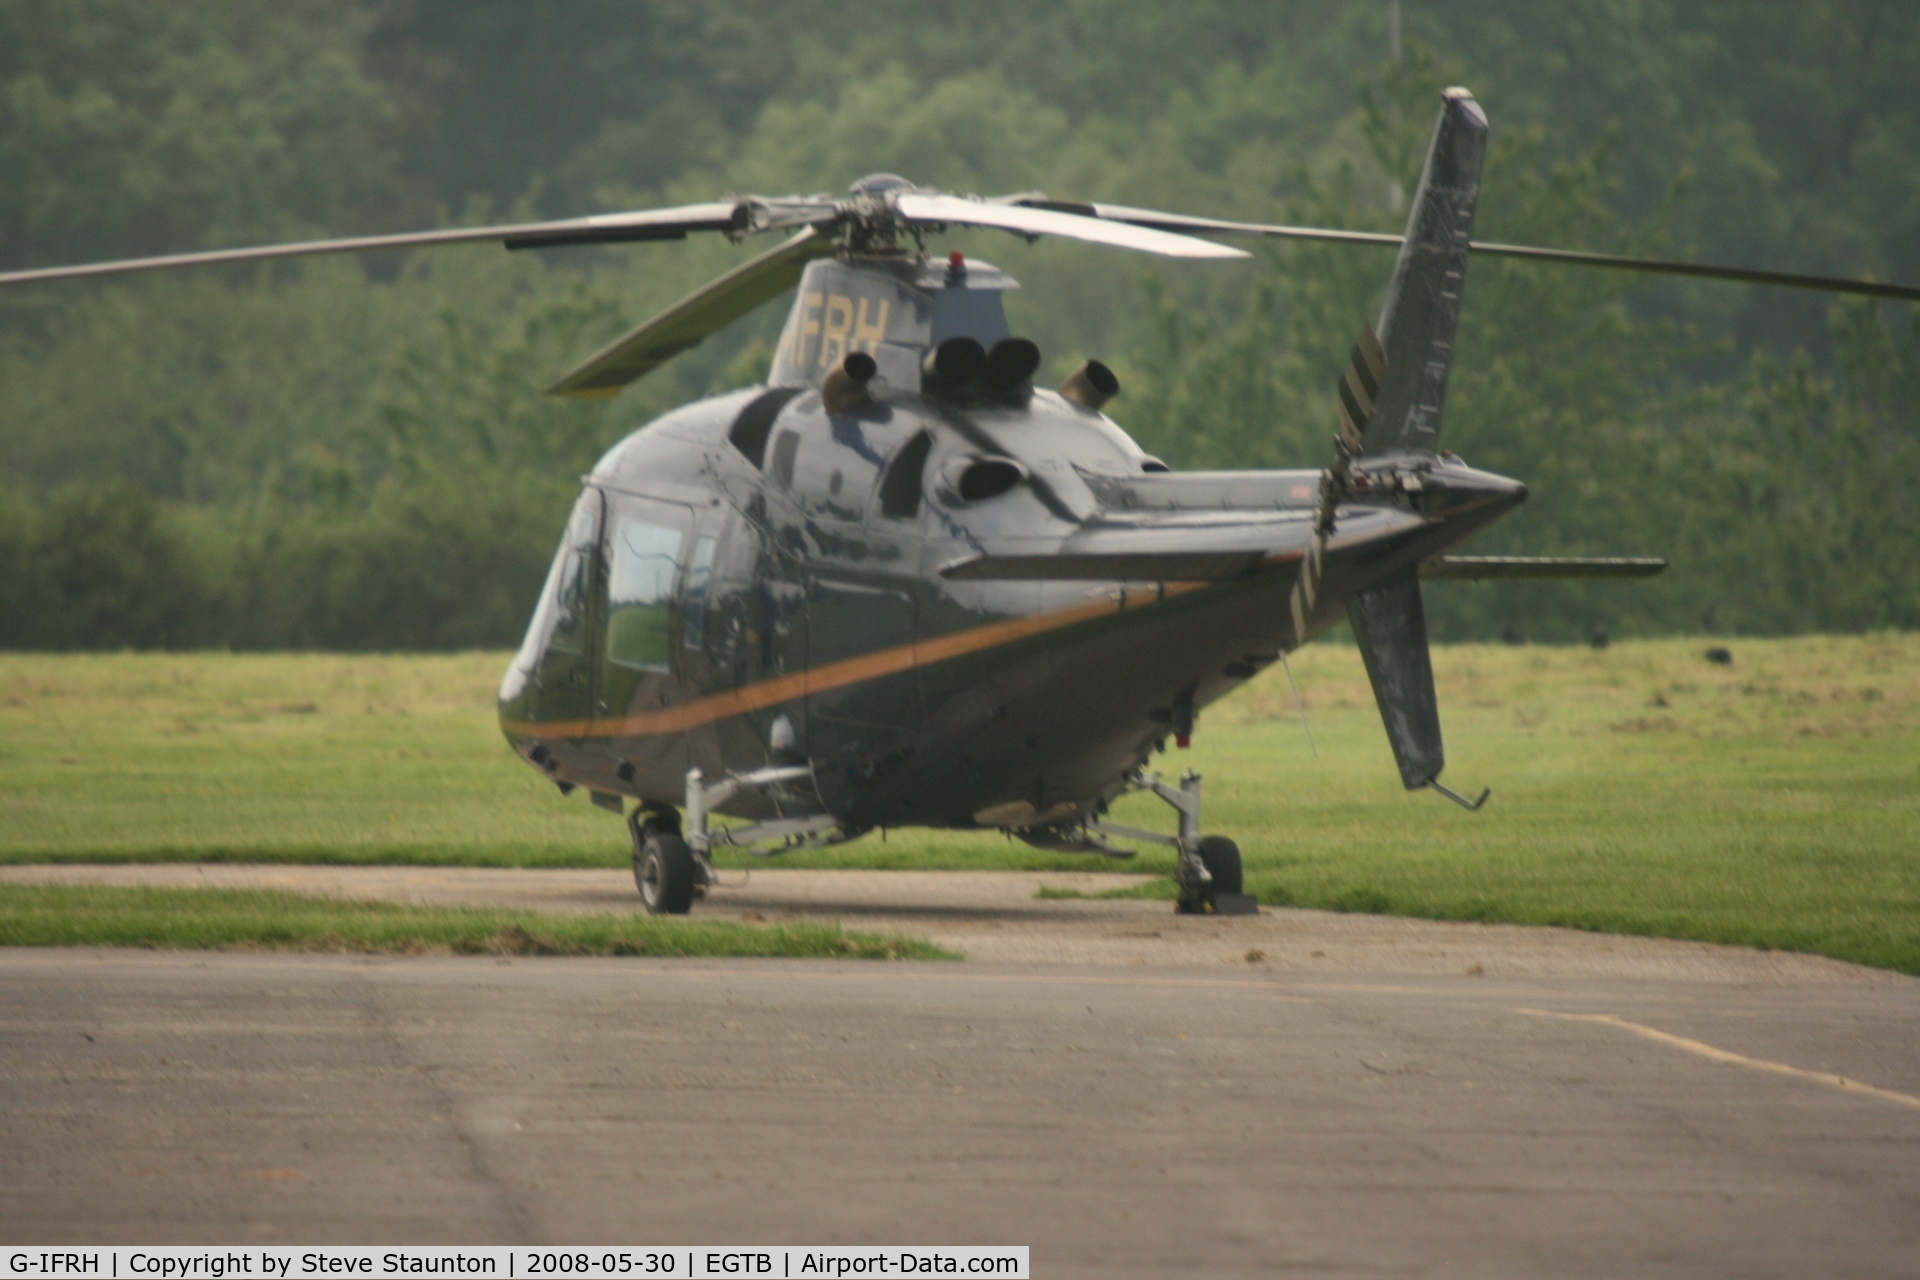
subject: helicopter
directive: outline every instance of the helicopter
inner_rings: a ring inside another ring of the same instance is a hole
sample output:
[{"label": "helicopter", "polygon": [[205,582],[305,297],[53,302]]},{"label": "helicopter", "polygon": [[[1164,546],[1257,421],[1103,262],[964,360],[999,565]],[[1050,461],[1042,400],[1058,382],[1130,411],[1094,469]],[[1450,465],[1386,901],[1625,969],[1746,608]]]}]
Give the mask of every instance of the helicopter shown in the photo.
[{"label": "helicopter", "polygon": [[[1201,710],[1341,619],[1351,623],[1403,786],[1481,807],[1449,786],[1421,592],[1426,578],[1642,577],[1665,568],[1664,559],[1463,556],[1452,550],[1527,499],[1523,482],[1472,468],[1439,440],[1467,265],[1478,254],[1920,300],[1911,286],[1472,240],[1488,120],[1471,92],[1445,93],[1403,235],[1234,222],[1028,193],[991,198],[940,193],[887,173],[859,179],[846,196],[758,197],[553,221],[223,250],[1,273],[1,285],[196,265],[497,240],[510,250],[784,232],[783,240],[635,328],[552,383],[552,394],[605,398],[764,303],[795,294],[764,385],[704,399],[667,413],[616,443],[585,478],[529,626],[498,690],[499,724],[513,751],[560,787],[626,818],[637,887],[648,912],[681,915],[718,883],[713,852],[727,846],[770,852],[832,844],[892,826],[1002,831],[1041,849],[1127,858],[1142,841],[1172,847],[1180,912],[1253,913],[1235,841],[1202,831],[1200,774],[1168,782],[1148,766],[1169,741],[1187,747]],[[992,228],[1199,261],[1251,256],[1209,237],[1293,238],[1398,248],[1380,316],[1361,328],[1336,386],[1331,462],[1296,470],[1180,473],[1148,454],[1103,409],[1121,390],[1111,368],[1089,359],[1054,390],[1035,386],[1040,348],[1010,332],[1001,295],[1018,284],[988,261],[928,252],[927,240],[951,228]],[[1108,808],[1127,792],[1150,792],[1175,811],[1172,834],[1117,824]]]}]

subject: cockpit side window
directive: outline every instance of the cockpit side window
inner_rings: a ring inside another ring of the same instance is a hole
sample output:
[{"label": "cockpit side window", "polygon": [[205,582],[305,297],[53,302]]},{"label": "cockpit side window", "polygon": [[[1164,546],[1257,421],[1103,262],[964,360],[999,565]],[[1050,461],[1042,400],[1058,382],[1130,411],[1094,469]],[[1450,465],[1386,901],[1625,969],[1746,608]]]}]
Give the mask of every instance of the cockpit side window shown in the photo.
[{"label": "cockpit side window", "polygon": [[672,614],[683,533],[671,516],[656,515],[647,508],[622,501],[616,508],[609,542],[610,560],[608,601],[607,662],[642,670],[668,671],[671,657]]},{"label": "cockpit side window", "polygon": [[531,624],[522,653],[523,665],[530,668],[548,648],[564,653],[585,654],[588,644],[588,621],[603,500],[599,490],[589,488],[577,501],[537,612]]},{"label": "cockpit side window", "polygon": [[586,619],[590,598],[592,553],[590,549],[570,548],[555,595],[554,625],[549,647],[555,651],[579,654],[585,652],[587,635]]}]

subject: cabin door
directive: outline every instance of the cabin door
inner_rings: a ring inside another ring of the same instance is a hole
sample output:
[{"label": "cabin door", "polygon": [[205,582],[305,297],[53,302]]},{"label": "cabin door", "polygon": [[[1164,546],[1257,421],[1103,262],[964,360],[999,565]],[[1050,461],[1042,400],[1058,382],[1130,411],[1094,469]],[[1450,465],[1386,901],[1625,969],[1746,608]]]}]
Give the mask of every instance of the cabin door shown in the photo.
[{"label": "cabin door", "polygon": [[832,755],[885,753],[906,730],[919,724],[922,714],[918,674],[912,662],[917,613],[913,596],[890,583],[863,581],[851,574],[843,576],[814,575],[807,581],[808,709],[813,751]]},{"label": "cabin door", "polygon": [[[784,716],[800,750],[805,746],[806,713],[800,680],[806,668],[807,621],[804,590],[794,560],[774,549],[759,523],[737,509],[728,508],[723,529],[717,532],[710,569],[702,573],[698,539],[688,575],[685,631],[692,645],[696,634],[704,657],[697,687],[707,697],[737,691],[747,694],[744,711],[717,720],[718,748],[732,767],[755,767],[766,762],[775,733],[775,723]],[[788,696],[784,680],[794,684]]]}]

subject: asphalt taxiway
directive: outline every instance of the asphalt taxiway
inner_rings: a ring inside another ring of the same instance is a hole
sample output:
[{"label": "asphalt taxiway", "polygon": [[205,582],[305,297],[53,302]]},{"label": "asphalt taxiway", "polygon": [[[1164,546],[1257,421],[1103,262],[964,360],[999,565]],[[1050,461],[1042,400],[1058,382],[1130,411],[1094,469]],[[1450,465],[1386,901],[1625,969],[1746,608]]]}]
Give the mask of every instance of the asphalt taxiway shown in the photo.
[{"label": "asphalt taxiway", "polygon": [[1164,902],[1038,904],[1096,911],[1087,932],[1162,933],[1100,963],[997,960],[931,963],[358,957],[18,949],[0,953],[0,1236],[10,1242],[1010,1243],[1031,1245],[1035,1275],[1909,1275],[1920,1252],[1920,981],[1806,958],[1684,946],[1628,941],[1566,967],[1534,962],[1555,931],[1520,931],[1511,947],[1421,924],[1398,948],[1337,928],[1366,918],[1271,912],[1258,928],[1319,941],[1306,952],[1246,945],[1249,921],[1171,922]]},{"label": "asphalt taxiway", "polygon": [[[778,868],[724,872],[724,884],[695,906],[694,916],[751,922],[802,920],[843,923],[847,928],[928,938],[977,962],[1219,968],[1254,963],[1268,971],[1313,974],[1628,978],[1777,983],[1845,983],[1872,979],[1872,971],[1811,956],[1548,928],[1425,921],[1372,915],[1269,909],[1254,917],[1206,919],[1173,915],[1170,901],[1090,897],[1149,878],[1105,873],[806,870]],[[0,882],[276,889],[312,895],[437,905],[489,906],[552,912],[640,912],[632,876],[626,870],[555,870],[440,867],[158,863],[0,865]]]}]

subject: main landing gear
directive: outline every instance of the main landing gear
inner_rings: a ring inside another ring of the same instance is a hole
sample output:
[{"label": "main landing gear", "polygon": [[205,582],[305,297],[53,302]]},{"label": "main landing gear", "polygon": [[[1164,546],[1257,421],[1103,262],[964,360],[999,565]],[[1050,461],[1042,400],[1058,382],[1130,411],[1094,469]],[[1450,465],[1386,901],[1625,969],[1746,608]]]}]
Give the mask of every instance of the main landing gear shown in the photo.
[{"label": "main landing gear", "polygon": [[[811,778],[808,766],[779,766],[731,776],[709,786],[698,768],[688,771],[685,833],[672,807],[651,802],[629,815],[635,881],[648,912],[655,914],[687,914],[693,901],[719,882],[710,854],[717,845],[745,846],[778,839],[788,848],[818,847],[857,835],[828,814],[800,814],[729,829],[711,826],[707,815],[737,792],[749,788],[794,799],[785,786]],[[1174,879],[1179,890],[1177,910],[1183,914],[1257,915],[1257,899],[1243,892],[1242,862],[1237,844],[1227,837],[1200,835],[1201,775],[1189,769],[1174,788],[1155,774],[1138,771],[1127,780],[1126,791],[1151,791],[1179,813],[1179,834],[1171,836],[1093,818],[1086,821],[1070,843],[1033,841],[1051,847],[1121,855],[1104,837],[1171,845],[1177,852]]]},{"label": "main landing gear", "polygon": [[1179,813],[1179,835],[1171,836],[1096,819],[1086,822],[1089,833],[1170,845],[1178,851],[1174,878],[1179,891],[1177,911],[1183,914],[1257,915],[1257,899],[1243,892],[1242,862],[1237,844],[1227,837],[1200,835],[1201,775],[1190,769],[1182,775],[1178,788],[1167,785],[1158,775],[1139,770],[1128,779],[1127,791],[1151,791]]}]

